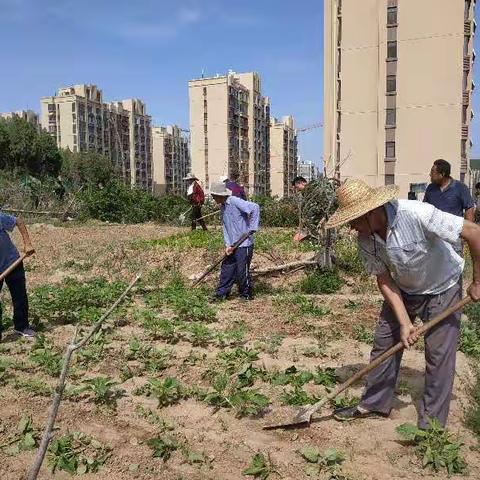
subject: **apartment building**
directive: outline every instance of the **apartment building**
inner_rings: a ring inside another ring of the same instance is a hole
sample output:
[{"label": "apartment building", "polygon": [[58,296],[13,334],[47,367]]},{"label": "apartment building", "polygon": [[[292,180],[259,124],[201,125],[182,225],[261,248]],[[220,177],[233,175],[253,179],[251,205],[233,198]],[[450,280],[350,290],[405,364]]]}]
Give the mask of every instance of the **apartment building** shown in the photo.
[{"label": "apartment building", "polygon": [[0,113],[0,118],[8,119],[16,117],[21,118],[25,120],[33,125],[37,128],[40,128],[39,115],[35,112],[31,110],[22,110],[20,111]]},{"label": "apartment building", "polygon": [[190,160],[188,140],[180,127],[175,125],[164,127],[152,127],[153,161],[153,193],[159,196],[166,194],[184,195],[186,191],[186,184],[183,179],[190,170]]},{"label": "apartment building", "polygon": [[327,170],[334,170],[341,179],[352,177],[361,178],[373,186],[395,184],[400,187],[400,196],[405,199],[410,189],[421,194],[429,180],[428,174],[434,159],[443,158],[452,163],[452,174],[456,178],[467,182],[470,151],[471,92],[473,88],[472,69],[474,59],[473,38],[475,31],[474,13],[475,1],[467,0],[327,0],[324,5],[324,154]]},{"label": "apartment building", "polygon": [[268,98],[261,95],[260,76],[255,72],[240,74],[230,72],[226,75],[189,81],[190,118],[192,170],[206,186],[223,175],[238,176],[239,182],[243,184],[249,194],[269,194],[270,190],[269,127],[270,118]]},{"label": "apartment building", "polygon": [[312,162],[304,162],[299,160],[298,164],[297,165],[297,176],[301,176],[307,180],[307,182],[309,182],[314,179],[318,178],[318,170],[314,163]]},{"label": "apartment building", "polygon": [[275,118],[271,118],[270,129],[270,155],[271,195],[281,198],[291,196],[294,192],[292,181],[297,175],[297,164],[298,160],[297,149],[297,133],[295,129],[294,119],[290,116],[286,116],[280,121]]},{"label": "apartment building", "polygon": [[127,184],[151,191],[152,187],[151,152],[151,118],[146,113],[145,104],[137,99],[129,99],[118,102],[104,103],[102,92],[96,85],[81,84],[59,89],[56,96],[41,97],[41,124],[56,140],[58,146],[76,152],[91,151],[111,158],[122,173],[124,180]]}]

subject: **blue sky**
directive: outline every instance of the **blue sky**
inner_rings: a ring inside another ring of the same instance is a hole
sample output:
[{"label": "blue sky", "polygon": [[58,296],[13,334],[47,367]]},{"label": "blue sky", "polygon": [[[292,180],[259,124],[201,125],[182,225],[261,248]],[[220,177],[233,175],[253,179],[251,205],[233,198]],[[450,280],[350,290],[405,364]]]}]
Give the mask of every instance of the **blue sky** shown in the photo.
[{"label": "blue sky", "polygon": [[[321,122],[323,115],[323,0],[302,0],[296,3],[289,0],[138,0],[134,1],[116,0],[0,0],[0,41],[3,46],[0,82],[0,112],[28,108],[39,110],[39,97],[54,94],[58,87],[78,83],[95,83],[102,89],[106,101],[135,97],[143,99],[156,124],[177,124],[188,129],[188,80],[200,77],[203,69],[207,76],[226,72],[229,68],[238,71],[258,71],[262,77],[264,93],[271,98],[272,114],[276,116],[291,114],[296,118],[297,126],[302,127]],[[302,159],[320,163],[323,149],[322,129],[299,133],[299,148]],[[473,101],[480,116],[480,84]],[[478,118],[474,122],[473,141],[478,142]],[[480,145],[475,145],[473,152],[480,156]]]}]

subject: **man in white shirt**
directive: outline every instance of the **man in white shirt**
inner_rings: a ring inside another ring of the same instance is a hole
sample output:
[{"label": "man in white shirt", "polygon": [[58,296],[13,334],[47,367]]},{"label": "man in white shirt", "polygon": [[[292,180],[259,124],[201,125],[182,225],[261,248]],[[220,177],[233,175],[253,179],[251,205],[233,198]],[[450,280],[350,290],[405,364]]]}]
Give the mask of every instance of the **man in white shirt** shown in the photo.
[{"label": "man in white shirt", "polygon": [[[412,322],[418,315],[425,323],[459,301],[462,293],[459,281],[464,265],[464,260],[453,248],[460,238],[468,243],[472,257],[474,274],[468,292],[474,301],[480,300],[480,227],[465,219],[439,210],[432,205],[410,200],[395,200],[399,189],[394,186],[372,188],[360,180],[347,180],[337,191],[338,209],[327,223],[327,228],[335,228],[347,223],[358,232],[359,251],[367,272],[377,277],[378,288],[385,298],[376,329],[371,361],[401,340],[407,348],[416,341],[416,330]],[[425,388],[419,408],[418,427],[428,428],[428,418],[437,418],[444,427],[447,420],[455,371],[455,365],[460,323],[460,312],[455,312],[425,335],[425,357],[426,361]],[[402,351],[383,362],[368,375],[366,389],[358,406],[349,408],[339,409],[335,412],[336,419],[349,420],[375,415],[388,416],[392,407],[394,393],[402,355]]]}]

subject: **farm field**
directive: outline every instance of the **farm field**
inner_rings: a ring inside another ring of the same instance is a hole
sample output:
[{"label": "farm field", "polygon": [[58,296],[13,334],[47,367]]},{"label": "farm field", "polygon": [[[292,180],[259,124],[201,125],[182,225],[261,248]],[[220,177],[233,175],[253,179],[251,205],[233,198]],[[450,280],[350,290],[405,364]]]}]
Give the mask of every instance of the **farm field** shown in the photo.
[{"label": "farm field", "polygon": [[[202,271],[223,252],[220,231],[190,233],[187,229],[155,225],[111,225],[94,223],[68,226],[33,224],[29,228],[37,254],[26,261],[32,321],[42,333],[35,341],[17,340],[6,331],[0,349],[0,479],[23,479],[35,456],[33,446],[43,429],[65,346],[70,342],[78,323],[86,330],[113,303],[137,272],[143,271],[141,280],[86,347],[75,355],[52,446],[38,478],[45,479],[68,479],[75,470],[85,479],[237,480],[247,478],[297,480],[313,478],[345,480],[444,479],[448,473],[424,469],[412,446],[407,444],[395,430],[401,423],[416,423],[416,403],[422,391],[424,362],[421,344],[404,354],[394,409],[389,419],[373,419],[341,424],[331,417],[332,407],[326,406],[308,429],[263,431],[264,424],[292,415],[294,406],[311,403],[368,362],[373,330],[381,301],[373,283],[354,268],[320,279],[301,271],[258,279],[255,300],[245,303],[235,297],[214,305],[208,302],[217,278],[212,274],[201,288],[191,289],[188,277]],[[477,438],[464,424],[465,413],[472,401],[470,391],[474,378],[471,360],[459,351],[448,429],[463,443],[461,450],[470,479],[480,478],[480,458]],[[307,245],[293,246],[291,229],[266,229],[258,234],[254,265],[260,268],[313,257]],[[362,385],[358,385],[336,399],[337,406],[348,405],[361,395]],[[344,267],[352,254],[352,266],[356,265],[350,246],[344,244],[340,261]],[[10,314],[8,293],[2,292],[5,324]],[[320,284],[324,294],[308,294]]]}]

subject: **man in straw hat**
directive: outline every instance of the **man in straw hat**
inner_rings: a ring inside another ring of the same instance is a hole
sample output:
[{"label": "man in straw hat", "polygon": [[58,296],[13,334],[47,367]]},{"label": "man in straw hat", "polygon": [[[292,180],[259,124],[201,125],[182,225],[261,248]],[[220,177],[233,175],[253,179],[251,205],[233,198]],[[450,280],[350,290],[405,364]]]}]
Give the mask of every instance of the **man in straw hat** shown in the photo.
[{"label": "man in straw hat", "polygon": [[[384,299],[375,333],[374,345],[371,355],[372,360],[401,340],[407,349],[417,339],[412,321],[417,316],[426,322],[457,302],[462,294],[459,281],[464,265],[464,260],[452,247],[461,237],[468,243],[473,261],[473,282],[468,289],[468,294],[477,302],[480,298],[480,227],[461,217],[440,211],[430,204],[409,200],[395,200],[398,194],[398,188],[394,186],[371,188],[361,180],[347,180],[337,191],[338,210],[327,221],[327,228],[335,228],[348,223],[358,234],[359,251],[367,272],[376,276],[378,287]],[[451,315],[425,335],[425,352],[426,366],[424,395],[420,403],[418,427],[428,428],[428,418],[437,418],[444,427],[447,420],[455,370],[455,363],[460,321],[460,312]],[[365,390],[359,405],[355,407],[339,409],[335,412],[336,419],[349,420],[371,416],[388,416],[392,407],[394,392],[402,356],[401,351],[385,361],[368,375]]]},{"label": "man in straw hat", "polygon": [[205,196],[204,192],[202,188],[198,182],[198,178],[194,174],[190,172],[184,179],[187,183],[188,186],[187,191],[187,198],[192,206],[191,223],[191,229],[196,231],[197,220],[203,230],[207,231],[207,227],[204,220],[200,218],[203,216],[201,210],[205,200]]},{"label": "man in straw hat", "polygon": [[252,234],[248,237],[234,250],[233,245],[243,236],[249,232],[253,233],[259,229],[260,209],[258,204],[231,195],[231,191],[227,189],[224,183],[216,183],[211,186],[210,193],[217,204],[221,206],[221,214],[225,246],[225,253],[229,256],[222,262],[219,282],[213,300],[219,301],[227,298],[235,281],[237,282],[240,298],[244,300],[253,300],[253,295],[252,283],[250,273],[250,266],[253,255],[254,244]]}]

